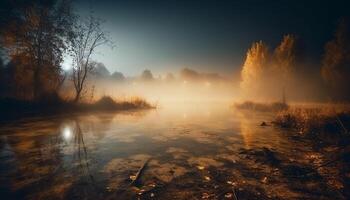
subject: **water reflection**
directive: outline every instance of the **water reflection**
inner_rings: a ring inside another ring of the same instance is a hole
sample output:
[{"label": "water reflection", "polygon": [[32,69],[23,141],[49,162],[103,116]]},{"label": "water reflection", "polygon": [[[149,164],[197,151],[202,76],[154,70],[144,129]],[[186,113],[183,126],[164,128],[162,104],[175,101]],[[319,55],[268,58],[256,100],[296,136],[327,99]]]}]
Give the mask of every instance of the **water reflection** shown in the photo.
[{"label": "water reflection", "polygon": [[[243,199],[265,199],[269,197],[277,199],[290,199],[311,197],[303,191],[296,191],[284,175],[289,173],[284,169],[295,168],[298,163],[307,163],[312,159],[316,163],[322,162],[322,157],[302,143],[293,143],[283,136],[282,132],[270,126],[263,128],[259,126],[261,120],[268,121],[271,116],[264,114],[243,113],[228,109],[228,104],[211,104],[185,103],[181,105],[170,104],[154,111],[111,113],[98,113],[67,117],[55,117],[48,119],[27,119],[15,125],[11,124],[0,127],[0,194],[9,199],[104,199],[108,198],[131,199],[147,199],[151,198],[168,199],[198,199],[205,198],[216,199],[233,198],[237,195]],[[147,161],[147,165],[141,177],[138,187],[130,186],[132,179]],[[267,160],[265,155],[273,155],[283,168]],[[319,183],[307,182],[319,186]],[[298,155],[295,151],[304,153]]]},{"label": "water reflection", "polygon": [[65,126],[62,130],[61,132],[64,139],[65,140],[68,142],[72,139],[72,131],[71,127],[67,126]]}]

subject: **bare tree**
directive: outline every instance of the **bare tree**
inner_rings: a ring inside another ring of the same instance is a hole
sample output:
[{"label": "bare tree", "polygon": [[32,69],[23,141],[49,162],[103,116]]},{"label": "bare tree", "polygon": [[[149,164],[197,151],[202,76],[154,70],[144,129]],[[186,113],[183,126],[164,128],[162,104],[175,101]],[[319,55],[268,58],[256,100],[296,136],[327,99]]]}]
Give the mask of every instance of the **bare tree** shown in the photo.
[{"label": "bare tree", "polygon": [[97,19],[90,15],[87,21],[79,20],[75,27],[75,32],[72,38],[72,44],[71,55],[73,59],[73,69],[72,78],[76,94],[74,101],[77,102],[80,100],[82,92],[86,85],[86,81],[89,73],[93,70],[94,66],[91,62],[91,57],[95,51],[97,47],[111,43],[105,31],[102,30],[101,25],[101,20]]}]

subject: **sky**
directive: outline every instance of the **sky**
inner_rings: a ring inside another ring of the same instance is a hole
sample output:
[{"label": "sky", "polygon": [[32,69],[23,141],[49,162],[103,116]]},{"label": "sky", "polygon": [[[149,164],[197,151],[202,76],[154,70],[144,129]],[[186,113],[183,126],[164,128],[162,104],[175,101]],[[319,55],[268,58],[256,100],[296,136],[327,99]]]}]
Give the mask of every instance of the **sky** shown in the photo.
[{"label": "sky", "polygon": [[323,52],[324,44],[331,39],[337,23],[341,17],[346,17],[349,5],[346,1],[312,1],[290,0],[262,0],[228,1],[222,0],[218,1],[162,0],[158,1],[152,0],[144,1],[126,0],[92,0],[88,1],[76,0],[74,6],[78,13],[85,17],[89,10],[93,10],[94,14],[105,21],[103,26],[115,44],[115,48],[101,47],[93,59],[105,64],[110,72],[119,71],[128,76],[137,76],[145,69],[150,69],[155,75],[170,72],[176,72],[185,67],[204,72],[214,72],[229,76],[235,72],[239,71],[244,61],[246,52],[254,41],[264,40],[272,50],[281,40],[284,34],[291,33],[298,35],[304,43],[306,53],[314,62],[318,62]]}]

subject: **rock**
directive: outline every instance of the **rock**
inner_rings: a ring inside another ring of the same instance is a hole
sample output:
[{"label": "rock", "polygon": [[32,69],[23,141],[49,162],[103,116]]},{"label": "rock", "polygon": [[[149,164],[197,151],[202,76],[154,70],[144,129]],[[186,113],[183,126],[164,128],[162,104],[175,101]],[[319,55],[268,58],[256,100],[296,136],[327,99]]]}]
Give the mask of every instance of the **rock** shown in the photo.
[{"label": "rock", "polygon": [[267,126],[267,124],[264,120],[260,125],[261,126]]}]

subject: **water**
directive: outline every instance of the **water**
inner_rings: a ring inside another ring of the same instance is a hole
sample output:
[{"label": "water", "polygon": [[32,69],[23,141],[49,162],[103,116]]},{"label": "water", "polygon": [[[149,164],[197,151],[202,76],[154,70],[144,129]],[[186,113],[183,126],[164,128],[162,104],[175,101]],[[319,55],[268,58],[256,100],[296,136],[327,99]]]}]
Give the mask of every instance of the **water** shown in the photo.
[{"label": "water", "polygon": [[[111,113],[100,113],[32,118],[1,125],[0,132],[0,193],[3,199],[153,199],[294,199],[303,198],[312,199],[342,197],[337,190],[342,187],[337,179],[323,176],[322,170],[312,171],[313,167],[324,161],[322,154],[313,150],[307,141],[291,139],[286,131],[270,126],[259,126],[262,121],[271,122],[273,115],[269,113],[253,113],[238,111],[230,108],[228,103],[187,103],[165,103],[158,109],[154,110]],[[135,184],[130,184],[142,165],[146,165]],[[299,177],[298,173],[304,171],[311,172],[312,178]]]}]

